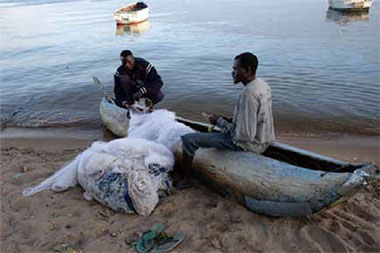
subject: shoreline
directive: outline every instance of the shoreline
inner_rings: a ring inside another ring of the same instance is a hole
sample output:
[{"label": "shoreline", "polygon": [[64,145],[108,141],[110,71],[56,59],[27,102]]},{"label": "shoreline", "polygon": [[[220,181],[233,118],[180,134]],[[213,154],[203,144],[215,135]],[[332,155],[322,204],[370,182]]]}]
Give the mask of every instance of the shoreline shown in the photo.
[{"label": "shoreline", "polygon": [[[380,136],[365,136],[326,134],[328,135],[313,135],[305,136],[294,134],[285,133],[276,135],[276,141],[303,149],[326,156],[348,162],[370,162],[380,166]],[[41,149],[53,149],[58,151],[67,148],[77,147],[84,148],[90,146],[93,141],[108,141],[117,138],[103,128],[98,130],[69,129],[10,129],[3,130],[3,134],[0,137],[0,148],[15,147],[23,147]]]}]

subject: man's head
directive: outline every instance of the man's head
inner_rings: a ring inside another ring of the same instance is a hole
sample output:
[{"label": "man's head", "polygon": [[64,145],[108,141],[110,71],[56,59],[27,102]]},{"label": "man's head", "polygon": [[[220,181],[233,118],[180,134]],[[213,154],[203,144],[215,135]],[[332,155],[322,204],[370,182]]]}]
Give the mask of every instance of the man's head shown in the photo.
[{"label": "man's head", "polygon": [[120,58],[122,63],[124,67],[131,71],[134,69],[135,65],[135,60],[131,51],[129,50],[123,50],[120,55]]},{"label": "man's head", "polygon": [[247,52],[241,54],[236,56],[234,59],[233,70],[232,74],[233,80],[235,84],[241,82],[244,84],[246,84],[251,81],[255,79],[256,75],[256,71],[258,66],[258,60],[257,58],[254,54]]}]

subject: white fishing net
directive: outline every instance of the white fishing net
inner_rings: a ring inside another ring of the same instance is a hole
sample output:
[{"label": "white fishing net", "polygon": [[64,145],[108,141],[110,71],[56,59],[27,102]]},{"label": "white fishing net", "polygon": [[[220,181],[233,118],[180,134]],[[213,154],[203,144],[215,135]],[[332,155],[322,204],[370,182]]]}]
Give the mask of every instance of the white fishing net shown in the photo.
[{"label": "white fishing net", "polygon": [[117,211],[132,212],[134,211],[142,215],[149,215],[159,202],[159,198],[169,194],[171,186],[171,182],[168,174],[174,167],[174,150],[179,147],[181,135],[192,132],[193,130],[175,120],[175,114],[166,110],[157,110],[147,114],[132,114],[129,124],[128,137],[107,142],[94,142],[90,147],[80,154],[72,161],[54,174],[36,186],[23,190],[23,196],[29,196],[43,190],[49,189],[55,191],[62,191],[79,184],[85,189],[84,196],[87,200],[95,199],[101,203]]}]

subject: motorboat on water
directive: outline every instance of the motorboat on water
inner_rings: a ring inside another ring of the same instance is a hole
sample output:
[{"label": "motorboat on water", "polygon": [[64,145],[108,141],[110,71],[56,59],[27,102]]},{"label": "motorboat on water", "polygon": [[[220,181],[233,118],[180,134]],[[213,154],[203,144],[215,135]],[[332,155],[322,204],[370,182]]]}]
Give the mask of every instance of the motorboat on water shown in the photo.
[{"label": "motorboat on water", "polygon": [[372,6],[373,0],[329,0],[329,8],[334,10],[347,12],[350,11],[368,11],[371,6]]},{"label": "motorboat on water", "polygon": [[118,25],[127,25],[136,24],[144,21],[148,19],[149,15],[149,10],[150,12],[148,5],[143,2],[135,2],[133,3],[132,3],[117,9],[113,14],[115,20]]}]

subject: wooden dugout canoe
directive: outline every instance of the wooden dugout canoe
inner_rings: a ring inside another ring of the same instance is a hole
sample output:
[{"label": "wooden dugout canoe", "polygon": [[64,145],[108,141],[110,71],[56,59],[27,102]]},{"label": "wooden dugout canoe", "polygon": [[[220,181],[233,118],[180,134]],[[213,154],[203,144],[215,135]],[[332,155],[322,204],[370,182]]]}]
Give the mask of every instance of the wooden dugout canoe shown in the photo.
[{"label": "wooden dugout canoe", "polygon": [[[242,152],[212,149],[199,149],[194,157],[193,168],[196,175],[210,186],[224,195],[229,195],[254,212],[272,216],[298,216],[309,215],[342,202],[354,194],[369,181],[376,178],[375,173],[379,169],[370,163],[358,164],[353,164],[341,161],[276,142],[262,155],[249,152]],[[127,110],[116,106],[103,98],[100,107],[100,113],[105,126],[116,135],[121,137],[125,136],[128,125],[126,121]],[[177,117],[178,121],[200,132],[207,132],[210,125]],[[175,151],[176,163],[180,165],[183,151],[179,149]],[[118,129],[125,129],[125,135],[122,131]]]}]

